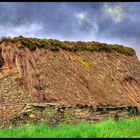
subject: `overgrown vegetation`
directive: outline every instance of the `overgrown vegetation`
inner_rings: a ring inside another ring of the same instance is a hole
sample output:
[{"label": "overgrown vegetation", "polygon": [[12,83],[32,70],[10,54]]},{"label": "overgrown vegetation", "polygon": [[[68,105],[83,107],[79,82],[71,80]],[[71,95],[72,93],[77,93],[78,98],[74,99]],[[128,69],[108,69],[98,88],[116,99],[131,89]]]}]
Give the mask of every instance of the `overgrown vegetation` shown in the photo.
[{"label": "overgrown vegetation", "polygon": [[90,63],[85,59],[79,56],[76,56],[75,59],[77,61],[84,67],[88,69],[91,67]]},{"label": "overgrown vegetation", "polygon": [[116,51],[120,53],[124,54],[128,56],[133,56],[135,54],[135,50],[131,48],[123,46],[124,45],[113,44],[109,44],[92,41],[93,42],[88,42],[76,41],[78,42],[61,41],[53,39],[44,39],[32,38],[28,38],[20,36],[19,37],[11,38],[7,37],[9,38],[3,37],[1,40],[1,44],[4,41],[8,42],[10,41],[14,43],[18,42],[22,42],[21,43],[23,46],[20,47],[27,47],[31,50],[34,51],[37,47],[40,48],[44,48],[49,49],[53,51],[58,51],[61,49],[59,48],[66,50],[74,52],[82,50],[82,51],[86,50],[91,52],[96,51],[100,52],[101,51],[111,52]]},{"label": "overgrown vegetation", "polygon": [[49,127],[45,124],[44,123],[37,125],[31,124],[27,124],[21,127],[9,128],[4,129],[0,129],[0,138],[9,138],[7,137],[16,138],[130,138],[140,138],[140,117],[137,117],[137,118],[122,120],[116,122],[112,120],[103,121],[99,123],[94,123],[90,124],[86,122],[84,123],[85,122],[78,124],[74,125],[66,124],[62,124],[56,127]]}]

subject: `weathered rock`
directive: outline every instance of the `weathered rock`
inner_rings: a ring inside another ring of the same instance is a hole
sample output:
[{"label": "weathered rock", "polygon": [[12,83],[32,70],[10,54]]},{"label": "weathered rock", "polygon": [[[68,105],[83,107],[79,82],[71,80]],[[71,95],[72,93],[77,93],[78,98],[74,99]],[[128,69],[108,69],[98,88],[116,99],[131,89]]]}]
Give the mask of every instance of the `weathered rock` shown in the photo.
[{"label": "weathered rock", "polygon": [[131,105],[139,107],[140,101],[140,67],[140,63],[135,53],[131,56],[127,56],[121,53],[116,52],[118,51],[108,52],[103,51],[101,52],[96,52],[82,51],[72,52],[60,49],[61,50],[57,52],[53,52],[47,49],[38,49],[31,51],[26,47],[19,48],[24,45],[20,41],[15,43],[3,41],[0,45],[1,52],[0,56],[2,64],[3,72],[5,71],[4,68],[6,68],[12,72],[13,68],[17,69],[18,73],[14,75],[17,76],[17,80],[19,77],[18,84],[23,85],[28,89],[33,101],[38,102],[47,102],[63,104],[70,105],[75,104],[86,104],[94,106],[101,105],[113,104],[118,105]]},{"label": "weathered rock", "polygon": [[[80,109],[84,109],[84,105],[88,105],[92,110],[92,107],[95,111],[98,107],[98,105],[110,105],[119,106],[124,105],[129,106],[137,106],[140,111],[140,63],[135,53],[130,56],[125,55],[116,51],[108,52],[104,51],[98,52],[97,51],[91,52],[84,50],[83,52],[82,50],[74,52],[62,49],[62,47],[59,51],[55,52],[48,49],[38,48],[33,51],[29,50],[27,46],[26,48],[20,41],[15,43],[11,42],[2,41],[0,45],[0,99],[1,103],[0,108],[0,125],[9,124],[9,115],[23,110],[25,103],[30,103],[34,102],[41,103],[52,103],[47,107],[52,107],[56,108],[56,111],[63,110],[59,112],[63,113],[66,111],[64,105],[66,106],[71,105],[71,108],[67,107],[67,111],[76,109],[79,103]],[[35,103],[34,105],[41,111],[44,110],[44,106]],[[28,109],[28,113],[32,112],[32,110]],[[62,105],[60,109],[60,105]]]},{"label": "weathered rock", "polygon": [[[51,104],[44,103],[38,104],[40,103],[27,105],[31,107],[29,108],[33,110],[28,114],[24,115],[27,111],[28,110],[24,109],[25,111],[18,114],[19,115],[15,117],[14,116],[12,121],[14,126],[14,124],[18,125],[23,124],[27,122],[33,122],[35,123],[44,122],[49,125],[52,126],[54,126],[60,123],[78,123],[83,121],[94,122],[103,120],[108,119],[114,119],[115,121],[119,121],[117,120],[121,119],[134,117],[138,115],[137,108],[132,106],[102,106],[98,107],[96,111],[91,108],[91,107],[83,105],[75,106],[75,108],[73,107],[63,106],[63,112],[62,109],[62,104],[59,108],[57,104],[56,107],[52,106],[49,105]],[[40,111],[38,107],[42,107],[43,105],[43,109],[41,110]],[[57,111],[56,109],[57,107]]]}]

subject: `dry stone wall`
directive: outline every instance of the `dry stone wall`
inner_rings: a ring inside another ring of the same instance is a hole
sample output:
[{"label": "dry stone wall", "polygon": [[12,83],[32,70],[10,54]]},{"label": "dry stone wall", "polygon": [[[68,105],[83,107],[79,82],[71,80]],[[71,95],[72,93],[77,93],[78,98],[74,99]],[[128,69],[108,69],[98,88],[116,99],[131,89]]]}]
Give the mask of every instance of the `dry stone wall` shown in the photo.
[{"label": "dry stone wall", "polygon": [[136,107],[128,106],[99,106],[95,109],[92,108],[92,106],[82,105],[79,104],[74,106],[69,106],[52,104],[44,103],[36,103],[32,104],[27,104],[23,110],[23,111],[18,114],[14,114],[11,118],[11,121],[12,125],[19,125],[29,123],[33,123],[37,124],[41,122],[45,122],[47,124],[51,126],[56,125],[62,123],[67,123],[74,124],[79,123],[84,121],[89,122],[96,122],[108,119],[113,119],[117,120],[126,118],[130,118],[138,115],[137,109]]}]

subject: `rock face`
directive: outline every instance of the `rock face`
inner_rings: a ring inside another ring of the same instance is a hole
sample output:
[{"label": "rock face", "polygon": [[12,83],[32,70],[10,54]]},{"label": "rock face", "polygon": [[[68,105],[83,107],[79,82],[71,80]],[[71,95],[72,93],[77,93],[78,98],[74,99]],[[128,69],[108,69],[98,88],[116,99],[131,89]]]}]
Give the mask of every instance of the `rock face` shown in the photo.
[{"label": "rock face", "polygon": [[[36,48],[33,52],[26,47],[19,41],[15,43],[12,42],[2,41],[0,45],[0,67],[1,65],[0,74],[0,87],[1,85],[0,92],[1,110],[9,109],[10,112],[9,106],[17,106],[23,107],[25,103],[38,102],[56,103],[66,105],[71,105],[82,104],[91,105],[94,109],[99,105],[126,105],[137,106],[140,111],[140,63],[136,55],[134,54],[130,56],[125,55],[116,51],[110,52],[105,51],[97,52],[98,51],[91,52],[83,50],[74,52],[70,51],[60,48],[59,51],[52,51],[48,49]],[[2,121],[5,116],[0,116]],[[17,107],[15,107],[16,111]]]},{"label": "rock face", "polygon": [[42,103],[36,103],[32,104],[27,104],[20,114],[14,114],[11,118],[11,125],[19,125],[29,123],[33,123],[37,124],[41,122],[43,122],[51,126],[57,125],[61,123],[65,123],[74,124],[86,121],[87,122],[95,123],[96,122],[108,119],[112,119],[116,121],[121,119],[135,117],[137,114],[137,109],[136,107],[128,106],[99,106],[95,109],[97,110],[93,110],[92,106],[82,105],[68,106],[52,104]]},{"label": "rock face", "polygon": [[43,101],[45,97],[44,94],[41,89],[37,75],[37,70],[38,70],[35,63],[39,60],[38,59],[39,56],[32,55],[32,52],[27,49],[20,49],[18,48],[22,45],[19,43],[20,44],[15,44],[7,43],[3,42],[5,43],[1,44],[1,57],[3,61],[3,68],[11,69],[16,67],[18,71],[18,74],[16,78],[15,76],[15,80],[25,85],[25,86],[29,91],[33,97],[36,101]]}]

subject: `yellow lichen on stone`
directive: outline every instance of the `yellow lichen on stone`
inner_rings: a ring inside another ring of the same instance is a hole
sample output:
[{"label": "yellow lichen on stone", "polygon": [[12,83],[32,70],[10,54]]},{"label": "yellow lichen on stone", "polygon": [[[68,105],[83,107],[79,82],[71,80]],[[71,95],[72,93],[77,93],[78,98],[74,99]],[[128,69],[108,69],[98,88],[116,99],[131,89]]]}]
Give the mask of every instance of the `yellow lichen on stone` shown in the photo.
[{"label": "yellow lichen on stone", "polygon": [[41,119],[42,123],[44,120],[45,119]]},{"label": "yellow lichen on stone", "polygon": [[35,114],[31,114],[30,113],[29,118],[33,119],[37,117],[36,116]]}]

